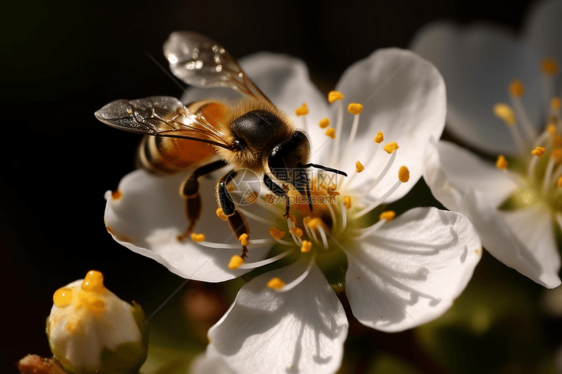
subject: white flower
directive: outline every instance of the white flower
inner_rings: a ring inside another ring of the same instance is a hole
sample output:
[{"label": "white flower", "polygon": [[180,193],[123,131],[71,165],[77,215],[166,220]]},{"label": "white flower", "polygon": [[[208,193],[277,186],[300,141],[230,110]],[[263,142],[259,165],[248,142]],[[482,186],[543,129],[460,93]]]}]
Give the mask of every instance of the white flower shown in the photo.
[{"label": "white flower", "polygon": [[137,304],[131,305],[120,299],[104,287],[102,273],[90,270],[84,279],[73,282],[55,292],[53,298],[54,304],[47,322],[47,333],[52,353],[68,372],[75,373],[122,372],[137,371],[147,357],[146,324],[142,310]]},{"label": "white flower", "polygon": [[[307,106],[306,125],[312,144],[312,161],[347,171],[350,178],[321,183],[332,174],[321,174],[313,183],[313,197],[326,199],[309,212],[307,204],[293,204],[293,218],[284,220],[282,206],[269,204],[261,198],[253,205],[238,207],[249,221],[251,230],[249,256],[245,263],[236,260],[241,246],[232,235],[228,226],[215,215],[214,178],[202,182],[203,216],[195,230],[206,236],[203,242],[178,242],[176,236],[184,231],[186,223],[177,189],[184,175],[169,178],[152,176],[143,171],[133,172],[121,181],[117,198],[108,196],[105,220],[114,238],[128,248],[155,259],[176,273],[187,278],[216,282],[232,278],[290,255],[297,258],[296,262],[256,277],[243,286],[229,312],[209,331],[210,343],[206,355],[212,362],[226,362],[235,372],[278,373],[294,370],[304,373],[333,373],[340,367],[348,325],[344,310],[320,268],[345,268],[345,290],[355,317],[364,325],[384,331],[401,331],[431,320],[445,312],[464,288],[481,256],[480,242],[469,221],[460,214],[431,208],[415,208],[394,219],[394,212],[384,212],[376,225],[365,227],[365,214],[379,205],[394,201],[405,195],[421,176],[423,153],[430,137],[439,137],[444,127],[445,111],[445,88],[441,77],[432,65],[410,52],[396,49],[379,50],[348,69],[332,94],[333,106],[335,140],[326,136],[318,124],[324,117],[331,117],[327,102],[311,83],[304,63],[288,57],[264,53],[242,60],[242,67],[268,97],[281,109],[291,113],[305,102]],[[188,90],[189,100],[230,95],[229,91],[219,88]],[[281,253],[263,260],[275,239],[284,247]],[[345,104],[362,103],[349,109],[356,114],[344,116]],[[218,249],[225,241],[228,249]]]},{"label": "white flower", "polygon": [[480,151],[498,156],[496,166],[452,143],[440,141],[429,146],[425,161],[424,177],[435,197],[449,209],[460,212],[469,217],[476,228],[486,249],[496,258],[545,287],[557,287],[561,282],[559,277],[560,259],[555,238],[554,223],[562,224],[562,186],[561,148],[560,94],[561,80],[557,73],[558,63],[562,58],[562,45],[558,36],[562,33],[562,1],[547,1],[537,5],[526,24],[525,34],[517,38],[505,30],[487,25],[475,25],[465,28],[443,23],[431,25],[422,31],[413,42],[413,50],[432,61],[441,72],[447,84],[448,105],[447,126],[453,136]]}]

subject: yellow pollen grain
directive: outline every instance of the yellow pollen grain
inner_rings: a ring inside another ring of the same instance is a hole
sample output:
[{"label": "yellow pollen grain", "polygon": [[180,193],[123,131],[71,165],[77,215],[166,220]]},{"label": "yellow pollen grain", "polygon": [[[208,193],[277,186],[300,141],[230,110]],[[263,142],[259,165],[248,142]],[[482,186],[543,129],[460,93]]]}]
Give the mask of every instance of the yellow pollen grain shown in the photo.
[{"label": "yellow pollen grain", "polygon": [[55,305],[59,308],[63,308],[71,304],[72,300],[72,296],[73,290],[70,288],[60,288],[54,293],[53,297],[53,301]]},{"label": "yellow pollen grain", "polygon": [[550,157],[551,158],[557,163],[560,163],[562,160],[562,149],[560,148],[556,148],[551,152]]},{"label": "yellow pollen grain", "polygon": [[310,251],[312,247],[312,243],[309,241],[305,240],[304,239],[301,247],[301,251],[302,253],[306,253]]},{"label": "yellow pollen grain", "polygon": [[344,204],[346,208],[347,209],[351,209],[352,205],[351,197],[349,196],[344,196],[343,198]]},{"label": "yellow pollen grain", "polygon": [[229,269],[234,270],[238,269],[244,262],[244,258],[243,260],[242,257],[238,255],[233,255],[235,256],[232,256],[229,262],[228,267]]},{"label": "yellow pollen grain", "polygon": [[547,128],[548,133],[553,136],[556,134],[556,126],[551,124],[552,125],[548,125]]},{"label": "yellow pollen grain", "polygon": [[306,103],[303,103],[299,108],[295,109],[295,114],[298,116],[303,116],[308,114],[309,113],[308,108]]},{"label": "yellow pollen grain", "polygon": [[557,182],[557,186],[561,188],[562,188],[562,176],[558,178]]},{"label": "yellow pollen grain", "polygon": [[374,138],[374,142],[378,144],[382,143],[384,141],[384,137],[383,133],[379,131],[375,137]]},{"label": "yellow pollen grain", "polygon": [[307,225],[308,226],[313,229],[316,229],[321,221],[316,218],[312,219],[311,219],[306,223]]},{"label": "yellow pollen grain", "polygon": [[251,243],[249,243],[249,238],[248,234],[245,233],[241,235],[240,236],[238,239],[243,246],[247,246]]},{"label": "yellow pollen grain", "polygon": [[307,216],[303,218],[303,222],[305,225],[309,225],[307,224],[313,219],[309,216]]},{"label": "yellow pollen grain", "polygon": [[328,101],[331,103],[333,103],[344,98],[344,96],[341,92],[337,91],[330,91],[328,95]]},{"label": "yellow pollen grain", "polygon": [[281,239],[285,234],[285,232],[278,229],[274,227],[270,227],[269,232],[272,237],[276,239]]},{"label": "yellow pollen grain", "polygon": [[275,277],[268,281],[267,286],[268,288],[276,290],[281,290],[285,285],[285,284],[280,278],[276,277]]},{"label": "yellow pollen grain", "polygon": [[561,98],[559,97],[553,97],[550,102],[552,108],[556,110],[560,109],[561,105]]},{"label": "yellow pollen grain", "polygon": [[361,113],[363,109],[363,107],[361,104],[357,103],[352,103],[348,105],[348,109],[349,113],[354,114],[352,115],[357,115]]},{"label": "yellow pollen grain", "polygon": [[303,234],[303,232],[300,228],[296,227],[294,227],[289,230],[290,233],[300,238]]},{"label": "yellow pollen grain", "polygon": [[559,70],[559,65],[557,60],[553,58],[546,58],[541,61],[541,70],[545,75],[549,76],[553,76],[557,74]]},{"label": "yellow pollen grain", "polygon": [[544,154],[546,150],[545,148],[541,147],[537,147],[531,152],[533,156],[542,157]]},{"label": "yellow pollen grain", "polygon": [[516,121],[515,119],[515,115],[512,109],[509,105],[503,103],[499,103],[495,105],[493,109],[496,116],[504,121],[508,126],[512,126],[515,125]]},{"label": "yellow pollen grain", "polygon": [[105,310],[105,302],[94,293],[90,292],[80,292],[78,295],[78,300],[75,308],[79,310],[82,309],[86,309],[91,312],[99,316],[103,314]]},{"label": "yellow pollen grain", "polygon": [[323,118],[323,119],[319,121],[319,127],[323,129],[328,127],[330,124],[330,122],[328,118]]},{"label": "yellow pollen grain", "polygon": [[253,204],[254,204],[257,202],[258,198],[258,193],[254,191],[253,191],[248,194],[248,195],[245,199],[248,203]]},{"label": "yellow pollen grain", "polygon": [[361,173],[364,169],[364,167],[361,163],[360,161],[356,161],[356,171],[357,173]]},{"label": "yellow pollen grain", "polygon": [[227,191],[231,192],[235,190],[236,189],[234,185],[228,185],[227,187]]},{"label": "yellow pollen grain", "polygon": [[403,183],[405,183],[409,181],[410,175],[409,170],[406,166],[402,166],[399,170],[398,175],[399,180]]},{"label": "yellow pollen grain", "polygon": [[392,221],[396,215],[394,211],[388,210],[390,211],[385,211],[380,214],[379,218],[380,220],[384,219],[388,222]]},{"label": "yellow pollen grain", "polygon": [[390,142],[383,147],[384,151],[388,153],[388,154],[392,154],[393,152],[399,148],[399,147],[396,142]]},{"label": "yellow pollen grain", "polygon": [[504,170],[508,168],[508,162],[504,156],[503,155],[499,155],[496,162],[496,167],[501,170]]},{"label": "yellow pollen grain", "polygon": [[100,271],[91,270],[87,274],[80,288],[84,291],[100,293],[106,290],[103,283],[103,275]]},{"label": "yellow pollen grain", "polygon": [[327,188],[327,192],[329,196],[339,196],[340,194],[340,193],[336,191],[337,186],[334,183]]},{"label": "yellow pollen grain", "polygon": [[197,242],[195,243],[203,242],[205,239],[205,235],[201,233],[202,234],[192,233],[191,236],[192,241]]},{"label": "yellow pollen grain", "polygon": [[325,135],[331,138],[331,139],[335,139],[336,135],[335,130],[334,128],[329,128],[325,131]]},{"label": "yellow pollen grain", "polygon": [[525,87],[521,81],[519,80],[513,80],[509,86],[509,87],[508,91],[511,96],[517,97],[521,97],[524,95],[525,91]]},{"label": "yellow pollen grain", "polygon": [[227,221],[228,219],[228,218],[224,213],[221,207],[216,210],[216,215],[222,220]]}]

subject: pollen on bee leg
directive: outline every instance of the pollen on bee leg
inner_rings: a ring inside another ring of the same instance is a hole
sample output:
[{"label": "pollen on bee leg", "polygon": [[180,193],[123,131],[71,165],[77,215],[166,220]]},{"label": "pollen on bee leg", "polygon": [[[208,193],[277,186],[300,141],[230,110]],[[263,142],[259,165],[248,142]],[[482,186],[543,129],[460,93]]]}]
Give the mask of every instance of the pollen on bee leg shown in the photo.
[{"label": "pollen on bee leg", "polygon": [[364,169],[364,167],[361,163],[360,161],[356,161],[356,171],[357,173],[361,173]]},{"label": "pollen on bee leg", "polygon": [[399,170],[398,175],[400,182],[404,183],[408,182],[410,177],[409,170],[406,166],[402,166]]},{"label": "pollen on bee leg", "polygon": [[240,236],[238,239],[243,246],[249,246],[249,238],[248,234],[245,233],[241,235]]},{"label": "pollen on bee leg", "polygon": [[541,69],[542,73],[548,76],[554,76],[558,73],[559,69],[559,64],[557,60],[553,58],[546,58],[541,61]]},{"label": "pollen on bee leg", "polygon": [[391,154],[400,147],[398,145],[396,142],[391,142],[387,144],[383,147],[383,150],[389,154]]},{"label": "pollen on bee leg", "polygon": [[384,211],[384,212],[380,214],[379,219],[382,220],[384,219],[385,220],[388,222],[392,221],[396,215],[394,211],[388,210],[390,211]]},{"label": "pollen on bee leg", "polygon": [[329,103],[333,103],[337,101],[341,100],[345,97],[344,96],[341,92],[337,91],[330,91],[328,95],[328,99]]},{"label": "pollen on bee leg", "polygon": [[545,148],[541,147],[537,147],[531,152],[533,156],[542,157],[544,154],[546,150]]},{"label": "pollen on bee leg", "polygon": [[524,95],[525,91],[525,87],[523,83],[519,80],[513,80],[510,84],[508,90],[509,94],[515,97],[521,97]]},{"label": "pollen on bee leg", "polygon": [[508,162],[504,156],[503,155],[499,155],[496,162],[496,167],[501,170],[504,170],[508,168]]},{"label": "pollen on bee leg", "polygon": [[234,270],[238,269],[244,262],[244,260],[241,256],[237,255],[233,255],[235,256],[232,256],[229,262],[228,267],[229,269]]},{"label": "pollen on bee leg", "polygon": [[227,221],[228,219],[228,218],[224,213],[221,207],[216,210],[216,215],[222,220]]},{"label": "pollen on bee leg", "polygon": [[380,130],[374,138],[374,142],[378,144],[382,143],[384,140],[384,135]]},{"label": "pollen on bee leg", "polygon": [[281,290],[285,285],[285,284],[280,278],[276,277],[275,277],[268,281],[267,286],[268,288],[276,290]]},{"label": "pollen on bee leg", "polygon": [[352,201],[350,196],[344,196],[343,199],[344,204],[346,209],[351,209],[352,205]]},{"label": "pollen on bee leg", "polygon": [[333,128],[329,128],[325,131],[325,135],[331,138],[331,139],[335,139],[336,137],[335,129]]},{"label": "pollen on bee leg", "polygon": [[330,122],[328,118],[323,118],[323,119],[319,121],[319,127],[323,129],[328,127],[330,124]]},{"label": "pollen on bee leg", "polygon": [[191,237],[192,241],[199,243],[205,241],[205,235],[201,233],[200,234],[194,233],[192,233],[190,237]]},{"label": "pollen on bee leg", "polygon": [[301,247],[301,251],[302,253],[306,253],[310,251],[312,247],[312,243],[309,241],[305,240],[304,239]]},{"label": "pollen on bee leg", "polygon": [[269,232],[271,236],[275,239],[281,239],[285,234],[285,232],[278,229],[274,227],[270,227]]}]

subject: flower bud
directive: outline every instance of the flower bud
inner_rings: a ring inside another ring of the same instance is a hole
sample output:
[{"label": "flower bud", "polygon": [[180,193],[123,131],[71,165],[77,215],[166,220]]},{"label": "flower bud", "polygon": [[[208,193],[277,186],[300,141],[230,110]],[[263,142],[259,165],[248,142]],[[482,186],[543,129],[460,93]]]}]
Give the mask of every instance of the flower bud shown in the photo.
[{"label": "flower bud", "polygon": [[67,372],[84,374],[95,373],[122,373],[137,372],[147,356],[148,331],[145,316],[140,306],[136,303],[130,304],[120,299],[103,285],[103,275],[96,271],[89,271],[84,280],[77,280],[56,291],[53,297],[54,304],[47,322],[47,333],[52,353]]}]

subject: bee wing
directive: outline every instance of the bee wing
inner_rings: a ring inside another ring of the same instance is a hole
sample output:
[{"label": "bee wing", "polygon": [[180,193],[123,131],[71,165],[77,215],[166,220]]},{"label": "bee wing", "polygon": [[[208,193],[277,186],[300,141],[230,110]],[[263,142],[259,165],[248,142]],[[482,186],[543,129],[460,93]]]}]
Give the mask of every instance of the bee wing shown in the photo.
[{"label": "bee wing", "polygon": [[237,61],[219,44],[205,36],[194,32],[186,31],[172,33],[164,45],[164,53],[170,64],[170,68],[174,75],[190,85],[197,87],[226,87],[231,88],[247,96],[271,102],[248,77],[243,71]]},{"label": "bee wing", "polygon": [[202,117],[191,114],[188,110],[178,99],[172,97],[158,96],[128,101],[123,99],[114,101],[106,105],[95,113],[96,118],[109,126],[126,131],[146,135],[180,138],[204,142],[225,148],[231,148],[232,144],[226,140],[223,134]]}]

